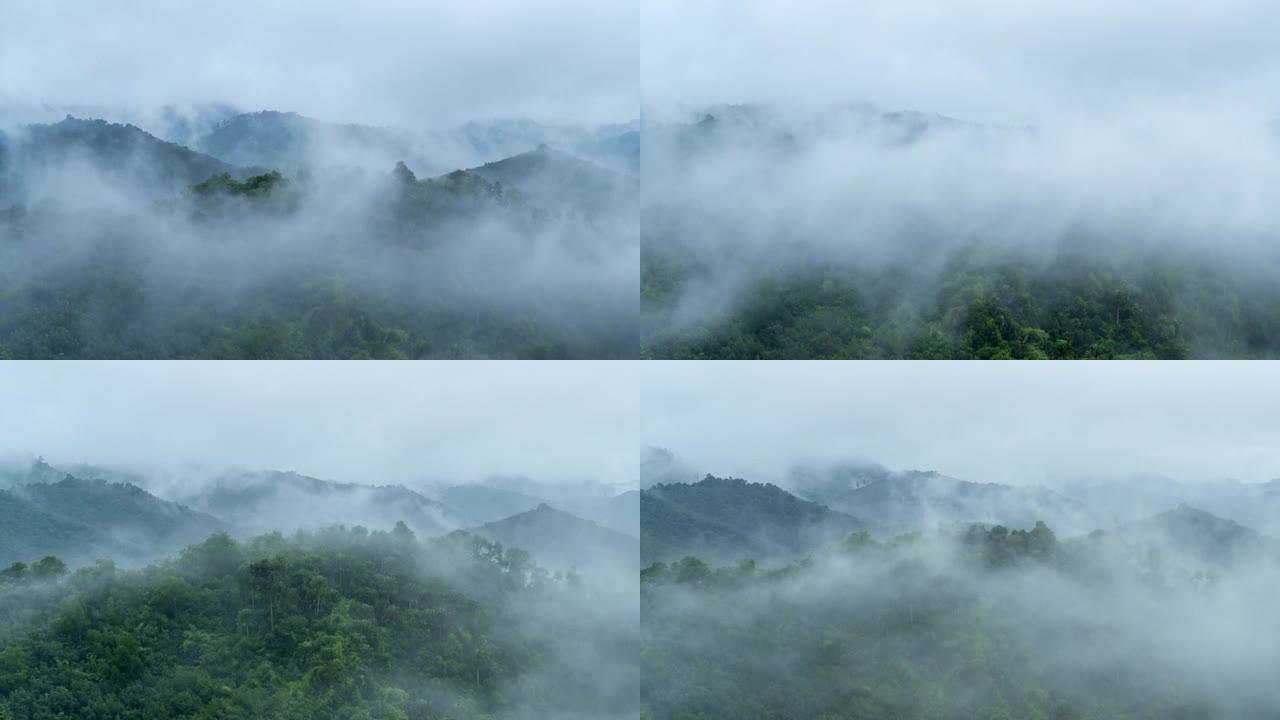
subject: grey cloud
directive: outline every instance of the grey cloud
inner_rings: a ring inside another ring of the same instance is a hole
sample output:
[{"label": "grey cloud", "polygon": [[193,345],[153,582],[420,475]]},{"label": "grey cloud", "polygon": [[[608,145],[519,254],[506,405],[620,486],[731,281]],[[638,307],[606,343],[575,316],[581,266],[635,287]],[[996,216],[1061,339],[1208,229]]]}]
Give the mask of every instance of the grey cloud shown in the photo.
[{"label": "grey cloud", "polygon": [[986,122],[1014,124],[1049,122],[1079,115],[1112,116],[1157,107],[1194,111],[1208,105],[1228,104],[1262,114],[1280,112],[1280,51],[1269,38],[1280,17],[1280,7],[1258,0],[1237,0],[1211,6],[1192,2],[1114,4],[1097,0],[1053,5],[1002,0],[855,2],[820,0],[799,5],[771,0],[754,2],[661,0],[646,4],[642,78],[647,109],[748,101],[788,104],[864,100],[887,106],[925,109]]}]

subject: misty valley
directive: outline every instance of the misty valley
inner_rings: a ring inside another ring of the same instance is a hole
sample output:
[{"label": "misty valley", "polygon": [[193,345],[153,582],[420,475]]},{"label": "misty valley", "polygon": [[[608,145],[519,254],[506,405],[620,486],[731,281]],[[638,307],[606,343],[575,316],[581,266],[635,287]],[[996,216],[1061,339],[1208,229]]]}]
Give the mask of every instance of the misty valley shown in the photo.
[{"label": "misty valley", "polygon": [[494,477],[475,483],[419,488],[339,483],[287,472],[226,471],[202,475],[144,472],[87,465],[55,467],[39,459],[0,468],[0,718],[509,718],[589,720],[638,716],[638,494],[592,485],[541,483],[524,477]]},{"label": "misty valley", "polygon": [[647,119],[643,130],[641,311],[642,357],[702,359],[1102,359],[1271,358],[1280,354],[1280,293],[1274,280],[1280,265],[1275,243],[1276,125],[1222,129],[1169,121],[1155,126],[1009,127],[860,104],[812,108],[782,104],[717,105],[687,116]]},{"label": "misty valley", "polygon": [[68,116],[60,122],[24,124],[0,133],[0,358],[635,358],[638,346],[638,128],[632,125],[548,125],[522,120],[471,123],[445,130],[408,131],[332,123],[284,112],[245,113],[217,105],[174,108],[135,119],[148,127]]},{"label": "misty valley", "polygon": [[1272,609],[1280,581],[1280,544],[1275,534],[1280,513],[1280,481],[1181,483],[1158,477],[1079,481],[1051,487],[963,481],[934,472],[894,471],[866,463],[797,465],[777,485],[700,475],[670,451],[649,447],[642,456],[641,717],[657,720],[692,718],[921,718],[1261,720],[1280,717],[1280,693],[1274,684],[1280,622]]}]

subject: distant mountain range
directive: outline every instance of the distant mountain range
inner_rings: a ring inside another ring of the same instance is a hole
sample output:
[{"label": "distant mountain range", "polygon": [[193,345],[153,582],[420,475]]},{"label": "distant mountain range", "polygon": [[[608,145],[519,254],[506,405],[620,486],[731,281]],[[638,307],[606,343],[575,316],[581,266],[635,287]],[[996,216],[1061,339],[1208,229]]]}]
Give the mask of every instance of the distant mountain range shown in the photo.
[{"label": "distant mountain range", "polygon": [[[351,169],[386,173],[400,161],[423,177],[451,178],[460,169],[478,162],[470,174],[521,192],[549,212],[572,207],[591,216],[630,206],[635,201],[637,182],[630,169],[638,168],[639,146],[638,124],[591,129],[543,126],[536,123],[470,124],[459,130],[416,134],[383,128],[323,122],[294,113],[267,111],[227,116],[213,111],[197,115],[183,128],[169,127],[186,116],[175,116],[160,124],[181,137],[191,137],[191,147],[161,139],[136,125],[68,117],[57,123],[27,125],[0,137],[0,177],[5,180],[0,202],[17,202],[25,197],[24,190],[64,187],[87,170],[121,191],[137,191],[153,197],[172,196],[223,172],[238,180],[273,170],[293,175],[301,171]],[[197,137],[190,134],[197,128],[209,128]]]},{"label": "distant mountain range", "polygon": [[290,472],[267,471],[223,475],[195,494],[182,498],[184,502],[219,517],[234,518],[236,526],[248,534],[340,523],[377,528],[401,519],[419,535],[429,536],[440,534],[464,525],[462,519],[442,504],[405,487],[396,485],[380,486],[333,482]]},{"label": "distant mountain range", "polygon": [[1100,529],[1102,538],[1147,561],[1156,549],[1169,555],[1168,562],[1194,567],[1225,567],[1255,558],[1280,558],[1280,543],[1272,539],[1272,526],[1280,516],[1280,482],[1183,484],[1152,477],[1122,481],[1067,484],[1057,490],[1037,485],[1017,486],[959,480],[936,472],[891,471],[874,464],[844,463],[796,466],[787,473],[784,487],[709,476],[698,482],[687,478],[691,470],[669,450],[645,447],[641,456],[641,482],[667,478],[643,491],[641,503],[642,555],[645,565],[693,554],[721,565],[745,557],[779,563],[813,553],[855,531],[865,530],[882,539],[909,533],[959,528],[971,524],[1029,529],[1042,520],[1061,536],[1078,538]]},{"label": "distant mountain range", "polygon": [[877,533],[891,535],[962,523],[999,524],[1017,528],[1031,527],[1038,519],[1065,533],[1084,532],[1096,528],[1083,505],[1042,486],[1014,486],[964,481],[934,472],[909,471],[893,473],[874,465],[839,464],[827,467],[802,466],[792,469],[785,484],[800,496],[863,519]]},{"label": "distant mountain range", "polygon": [[[1123,525],[1109,533],[1108,539],[1122,545],[1155,570],[1171,570],[1218,569],[1236,567],[1264,558],[1280,562],[1280,542],[1230,520],[1184,505],[1147,519]],[[1183,568],[1167,567],[1181,563]]]},{"label": "distant mountain range", "polygon": [[413,146],[410,140],[403,135],[381,128],[356,125],[326,123],[289,112],[265,111],[234,116],[224,121],[196,141],[195,149],[234,164],[268,167],[289,173],[296,172],[299,168],[330,165],[358,167],[386,168],[398,161],[434,174],[442,174],[453,168],[435,166]]},{"label": "distant mountain range", "polygon": [[[430,495],[401,485],[368,485],[328,481],[292,472],[267,471],[222,473],[208,480],[151,478],[147,474],[88,465],[69,466],[79,475],[73,475],[38,459],[33,463],[0,465],[0,567],[19,560],[29,562],[51,553],[76,566],[107,556],[123,564],[141,564],[172,553],[223,529],[241,537],[340,524],[386,530],[400,520],[421,537],[431,537],[462,528],[526,550],[541,566],[564,571],[572,567],[597,579],[619,580],[634,575],[639,563],[638,493],[606,494],[585,492],[585,486],[561,488],[527,481],[532,488],[545,488],[588,518],[549,506],[542,498],[484,484],[452,486]],[[175,502],[158,496],[176,492]]]}]

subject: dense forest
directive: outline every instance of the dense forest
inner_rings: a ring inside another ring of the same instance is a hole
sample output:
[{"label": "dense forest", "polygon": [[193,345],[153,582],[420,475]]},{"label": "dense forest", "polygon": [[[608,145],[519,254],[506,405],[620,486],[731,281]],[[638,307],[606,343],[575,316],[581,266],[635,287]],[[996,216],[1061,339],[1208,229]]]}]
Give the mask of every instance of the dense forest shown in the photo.
[{"label": "dense forest", "polygon": [[[649,720],[754,718],[780,720],[860,718],[1034,720],[1264,720],[1280,717],[1280,698],[1271,675],[1278,659],[1272,638],[1280,628],[1268,603],[1280,581],[1276,556],[1260,550],[1229,562],[1213,553],[1187,565],[1169,548],[1126,549],[1105,532],[1063,541],[1041,522],[1029,530],[974,526],[933,537],[911,534],[879,542],[863,531],[809,558],[772,570],[750,560],[715,568],[696,557],[652,565],[642,572],[642,717]],[[1200,528],[1193,514],[1186,527]]]},{"label": "dense forest", "polygon": [[71,571],[56,557],[14,564],[0,574],[0,718],[20,720],[51,718],[454,718],[577,718],[581,720],[636,716],[638,673],[634,591],[626,599],[597,592],[575,574],[550,573],[534,563],[527,553],[462,532],[423,542],[401,523],[391,532],[338,527],[287,537],[270,533],[241,543],[221,533],[184,550],[180,556],[139,570],[123,570],[106,560]]},{"label": "dense forest", "polygon": [[1155,255],[1132,265],[1060,256],[1047,261],[1008,257],[997,258],[976,250],[955,253],[935,276],[903,266],[880,267],[826,260],[750,281],[729,308],[682,325],[678,299],[698,295],[698,284],[711,282],[716,273],[680,253],[671,254],[647,244],[641,269],[646,358],[750,359],[859,358],[870,359],[1181,359],[1197,357],[1273,357],[1280,353],[1280,300],[1266,268],[1238,268],[1222,258],[1177,259]]}]

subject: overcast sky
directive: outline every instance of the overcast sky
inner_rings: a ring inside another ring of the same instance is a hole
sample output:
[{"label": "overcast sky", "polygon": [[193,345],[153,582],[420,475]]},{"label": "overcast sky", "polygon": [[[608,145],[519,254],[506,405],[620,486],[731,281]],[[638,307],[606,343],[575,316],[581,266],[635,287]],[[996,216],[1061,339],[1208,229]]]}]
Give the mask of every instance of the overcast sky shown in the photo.
[{"label": "overcast sky", "polygon": [[137,106],[215,102],[229,103],[246,110],[292,110],[330,120],[418,127],[497,117],[600,121],[630,120],[638,115],[638,5],[632,0],[379,0],[362,4],[345,0],[168,0],[0,0],[0,102]]},{"label": "overcast sky", "polygon": [[474,481],[491,474],[520,474],[549,482],[589,480],[607,483],[633,483],[637,480],[638,390],[635,364],[624,362],[421,362],[417,363],[327,362],[211,362],[0,363],[0,456],[41,453],[54,464],[80,462],[165,469],[191,465],[211,470],[230,468],[293,470],[322,478],[357,482]]},{"label": "overcast sky", "polygon": [[1280,363],[1247,362],[1053,363],[799,362],[647,363],[642,367],[644,442],[670,449],[699,471],[777,482],[796,461],[872,460],[895,470],[932,469],[967,480],[1015,483],[1098,476],[1114,479],[1153,472],[1186,481],[1236,479],[1256,482],[1280,477]]},{"label": "overcast sky", "polygon": [[651,0],[644,4],[643,80],[646,110],[720,102],[829,103],[863,100],[889,107],[937,112],[980,121],[1019,125],[1058,121],[1074,116],[1107,117],[1229,107],[1241,113],[1280,117],[1280,44],[1273,39],[1280,24],[1280,4],[1269,0],[1223,0],[1212,4],[1190,0],[1078,0],[1056,4],[1013,0],[808,0],[800,4],[778,0]]}]

